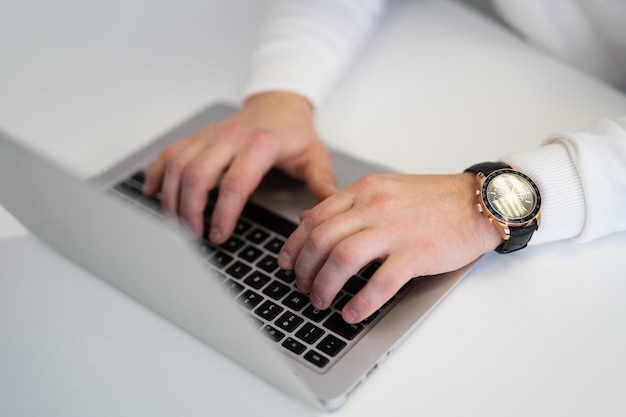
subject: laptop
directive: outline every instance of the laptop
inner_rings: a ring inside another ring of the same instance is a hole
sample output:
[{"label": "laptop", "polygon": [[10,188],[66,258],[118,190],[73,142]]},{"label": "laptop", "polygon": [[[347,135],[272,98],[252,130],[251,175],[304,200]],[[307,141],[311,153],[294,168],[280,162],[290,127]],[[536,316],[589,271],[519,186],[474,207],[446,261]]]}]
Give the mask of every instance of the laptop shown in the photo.
[{"label": "laptop", "polygon": [[[380,264],[374,260],[349,279],[331,307],[324,311],[314,309],[306,296],[297,292],[292,271],[282,271],[276,264],[276,252],[297,224],[301,212],[315,205],[316,201],[303,184],[276,171],[269,173],[252,196],[239,221],[233,238],[219,247],[201,239],[193,241],[183,227],[163,220],[158,197],[148,198],[140,193],[144,168],[166,145],[191,134],[207,124],[222,119],[235,110],[232,105],[219,103],[211,105],[91,180],[83,182],[0,131],[0,203],[34,234],[55,250],[187,331],[282,390],[323,410],[335,410],[345,403],[349,396],[416,328],[464,276],[469,266],[454,272],[411,280],[381,309],[360,324],[350,325],[341,320],[340,309],[366,282]],[[340,187],[344,187],[365,174],[388,172],[392,170],[331,149]],[[212,191],[205,212],[208,220],[216,191]]]}]

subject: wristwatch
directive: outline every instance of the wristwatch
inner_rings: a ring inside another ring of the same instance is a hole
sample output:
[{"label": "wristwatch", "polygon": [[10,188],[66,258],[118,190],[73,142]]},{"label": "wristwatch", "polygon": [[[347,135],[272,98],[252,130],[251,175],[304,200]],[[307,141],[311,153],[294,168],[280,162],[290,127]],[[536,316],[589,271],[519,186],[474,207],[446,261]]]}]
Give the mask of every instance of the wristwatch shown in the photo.
[{"label": "wristwatch", "polygon": [[478,187],[476,193],[478,198],[477,209],[496,227],[505,241],[495,250],[500,253],[509,253],[526,247],[533,234],[538,228],[540,224],[541,195],[537,186],[529,177],[505,164],[494,162],[483,162],[467,168],[464,172],[472,172],[477,174]]}]

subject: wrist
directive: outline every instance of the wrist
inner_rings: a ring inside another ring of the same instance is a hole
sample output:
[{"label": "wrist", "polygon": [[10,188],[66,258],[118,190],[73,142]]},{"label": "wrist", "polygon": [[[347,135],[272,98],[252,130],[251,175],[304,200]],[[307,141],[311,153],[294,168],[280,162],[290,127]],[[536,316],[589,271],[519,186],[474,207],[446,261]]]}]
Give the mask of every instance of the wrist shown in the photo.
[{"label": "wrist", "polygon": [[296,111],[306,113],[312,116],[314,111],[314,107],[308,99],[301,95],[285,91],[271,91],[269,92],[257,93],[246,98],[243,104],[244,109],[245,108],[260,106],[275,106],[280,107],[289,112]]},{"label": "wrist", "polygon": [[460,175],[464,178],[464,186],[466,190],[467,197],[467,208],[469,212],[470,221],[474,229],[477,241],[482,247],[482,254],[493,251],[503,243],[504,239],[495,225],[487,220],[483,214],[477,209],[476,198],[476,194],[477,184],[476,175],[470,172],[466,172]]}]

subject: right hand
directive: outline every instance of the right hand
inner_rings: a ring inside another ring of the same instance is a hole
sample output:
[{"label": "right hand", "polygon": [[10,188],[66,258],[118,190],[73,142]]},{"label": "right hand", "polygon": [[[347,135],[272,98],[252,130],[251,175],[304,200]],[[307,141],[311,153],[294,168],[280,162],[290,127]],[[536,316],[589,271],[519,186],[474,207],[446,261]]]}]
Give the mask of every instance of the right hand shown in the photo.
[{"label": "right hand", "polygon": [[221,121],[207,126],[196,133],[167,147],[148,165],[143,192],[150,196],[161,190],[161,201],[167,216],[183,219],[197,237],[205,233],[203,215],[209,191],[220,183],[220,191],[210,224],[209,239],[216,244],[224,243],[232,234],[238,218],[248,198],[271,167],[275,167],[298,179],[303,180],[318,199],[322,200],[337,191],[337,183],[330,154],[314,130],[312,105],[304,98],[295,94],[283,92],[271,92],[251,96],[236,113]]}]

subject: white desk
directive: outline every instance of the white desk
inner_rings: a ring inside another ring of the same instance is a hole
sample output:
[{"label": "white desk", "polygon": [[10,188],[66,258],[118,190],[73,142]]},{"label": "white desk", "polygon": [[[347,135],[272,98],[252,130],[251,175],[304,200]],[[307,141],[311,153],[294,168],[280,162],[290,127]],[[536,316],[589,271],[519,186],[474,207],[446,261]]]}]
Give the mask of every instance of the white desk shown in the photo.
[{"label": "white desk", "polygon": [[[626,234],[617,234],[583,246],[567,242],[534,247],[512,256],[486,255],[439,308],[336,415],[343,416],[386,415],[391,408],[398,415],[554,416],[624,415],[626,329]],[[176,1],[112,0],[95,5],[68,0],[29,6],[23,1],[0,5],[0,125],[82,175],[91,176],[209,102],[221,99],[236,101],[246,78],[248,59],[263,6],[259,1]],[[599,116],[626,113],[626,97],[572,70],[529,50],[495,26],[453,4],[433,0],[394,2],[378,33],[352,71],[319,111],[319,128],[324,137],[337,146],[410,172],[456,172],[477,161],[494,159],[505,153],[534,147],[551,131],[580,128]],[[79,279],[74,266],[65,264],[53,274],[40,270],[55,254],[44,249],[0,208],[0,409],[3,415],[19,416],[176,415],[307,415],[316,413],[226,361],[203,344],[98,280]],[[22,270],[18,277],[2,274],[9,262]],[[244,394],[256,396],[257,403],[242,400]]]}]

